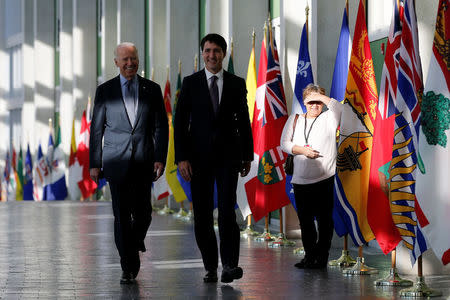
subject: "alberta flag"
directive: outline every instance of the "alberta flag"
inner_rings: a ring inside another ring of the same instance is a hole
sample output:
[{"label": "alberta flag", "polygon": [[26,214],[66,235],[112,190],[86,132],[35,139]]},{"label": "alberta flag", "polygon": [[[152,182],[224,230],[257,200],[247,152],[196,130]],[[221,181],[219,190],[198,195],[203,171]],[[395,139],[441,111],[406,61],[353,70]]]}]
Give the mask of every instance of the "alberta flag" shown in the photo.
[{"label": "alberta flag", "polygon": [[43,200],[64,200],[67,196],[68,193],[65,178],[65,166],[64,155],[62,151],[58,146],[54,147],[53,138],[51,134],[49,136],[49,141],[46,159],[48,169],[48,173],[46,185],[44,187],[43,196]]}]

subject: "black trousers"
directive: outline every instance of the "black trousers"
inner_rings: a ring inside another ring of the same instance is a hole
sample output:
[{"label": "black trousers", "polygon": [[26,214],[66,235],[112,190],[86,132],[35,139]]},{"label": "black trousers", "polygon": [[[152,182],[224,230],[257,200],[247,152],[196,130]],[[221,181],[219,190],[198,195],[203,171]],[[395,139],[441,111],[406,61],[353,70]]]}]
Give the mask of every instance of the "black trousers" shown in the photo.
[{"label": "black trousers", "polygon": [[214,220],[213,216],[214,202],[214,180],[217,184],[218,204],[218,220],[220,244],[220,254],[222,265],[232,268],[238,266],[239,256],[240,232],[235,213],[237,180],[238,178],[238,169],[236,165],[222,165],[218,166],[213,163],[209,164],[192,164],[193,174],[191,181],[191,186],[193,202],[194,218],[194,229],[197,244],[201,253],[205,269],[208,271],[216,270],[218,266],[218,250],[216,237],[214,229]]},{"label": "black trousers", "polygon": [[152,219],[151,192],[151,179],[140,176],[136,176],[136,166],[132,165],[124,181],[116,182],[110,182],[110,187],[112,199],[112,205],[114,217],[114,229],[115,243],[119,253],[122,270],[126,272],[133,272],[136,276],[139,271],[140,267],[139,251],[138,247],[142,245],[149,227]]},{"label": "black trousers", "polygon": [[[333,187],[334,183],[334,176],[316,183],[303,185],[295,184],[293,185],[298,217],[300,224],[303,245],[305,252],[305,258],[310,259],[316,259],[322,262],[327,260],[328,258],[334,228],[332,216],[334,197]],[[314,221],[315,219],[318,225],[317,230]]]}]

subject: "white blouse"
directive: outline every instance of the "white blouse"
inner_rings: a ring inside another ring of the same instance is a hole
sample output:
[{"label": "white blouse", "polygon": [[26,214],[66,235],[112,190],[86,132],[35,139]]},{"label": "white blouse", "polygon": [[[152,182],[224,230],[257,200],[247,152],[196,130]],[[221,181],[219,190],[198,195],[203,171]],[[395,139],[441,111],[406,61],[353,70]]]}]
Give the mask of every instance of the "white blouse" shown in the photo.
[{"label": "white blouse", "polygon": [[334,175],[336,170],[336,162],[337,150],[336,135],[337,129],[340,123],[340,118],[343,105],[332,98],[328,105],[328,110],[319,115],[313,125],[314,119],[306,119],[306,131],[305,128],[305,119],[304,115],[299,115],[296,125],[293,141],[291,141],[293,130],[293,123],[295,118],[295,114],[291,114],[286,123],[283,130],[280,142],[282,150],[289,154],[292,154],[293,145],[306,146],[306,137],[308,137],[308,145],[313,149],[319,151],[320,157],[315,159],[311,159],[303,155],[294,155],[294,170],[291,182],[293,184],[310,184],[324,180]]}]

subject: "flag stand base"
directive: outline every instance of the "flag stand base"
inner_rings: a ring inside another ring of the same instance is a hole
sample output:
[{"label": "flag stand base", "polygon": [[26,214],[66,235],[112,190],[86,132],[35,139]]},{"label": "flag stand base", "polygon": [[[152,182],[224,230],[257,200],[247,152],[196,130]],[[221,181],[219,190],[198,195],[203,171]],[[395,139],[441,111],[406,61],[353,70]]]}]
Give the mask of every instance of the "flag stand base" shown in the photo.
[{"label": "flag stand base", "polygon": [[177,213],[172,216],[175,218],[182,218],[186,216],[187,214],[187,212],[182,209],[184,208],[180,208],[180,209]]},{"label": "flag stand base", "polygon": [[405,287],[414,285],[412,284],[414,283],[410,280],[403,279],[399,276],[396,268],[391,268],[388,276],[383,279],[376,280],[374,283],[375,286],[401,286]]},{"label": "flag stand base", "polygon": [[181,218],[182,220],[186,222],[190,222],[191,221],[193,217],[193,213],[192,210],[189,210],[186,214],[186,215]]},{"label": "flag stand base", "polygon": [[378,274],[378,270],[374,268],[366,266],[364,263],[364,258],[362,257],[357,257],[356,264],[352,267],[351,268],[347,268],[342,271],[344,275],[350,275],[348,276],[355,275],[365,275]]},{"label": "flag stand base", "polygon": [[304,247],[300,247],[293,250],[294,255],[295,254],[299,255],[303,255],[305,254]]},{"label": "flag stand base", "polygon": [[442,296],[442,292],[440,291],[430,289],[426,284],[423,276],[418,276],[417,281],[412,288],[404,289],[400,291],[400,296],[403,297],[437,297]]},{"label": "flag stand base", "polygon": [[253,230],[253,226],[251,225],[247,225],[246,229],[242,230],[240,233],[241,237],[247,238],[251,237],[256,236],[259,234],[258,232]]},{"label": "flag stand base", "polygon": [[159,211],[158,212],[159,215],[165,215],[172,214],[175,212],[171,209],[166,205],[165,204],[164,208]]},{"label": "flag stand base", "polygon": [[266,228],[263,233],[255,238],[255,241],[259,242],[272,241],[274,240],[274,238]]},{"label": "flag stand base", "polygon": [[290,241],[286,238],[284,233],[279,233],[275,240],[269,243],[268,246],[268,247],[272,248],[287,247],[294,247],[296,242]]},{"label": "flag stand base", "polygon": [[329,266],[333,266],[348,267],[352,266],[356,264],[356,260],[351,257],[348,250],[342,250],[342,254],[341,255],[338,259],[332,260],[331,259],[328,263]]}]

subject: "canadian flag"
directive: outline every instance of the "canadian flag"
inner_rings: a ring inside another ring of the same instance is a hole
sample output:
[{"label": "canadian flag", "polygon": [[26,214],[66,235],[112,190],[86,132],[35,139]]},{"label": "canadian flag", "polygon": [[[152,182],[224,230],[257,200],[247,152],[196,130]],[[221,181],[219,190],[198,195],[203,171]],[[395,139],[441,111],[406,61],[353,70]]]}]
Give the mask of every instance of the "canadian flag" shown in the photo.
[{"label": "canadian flag", "polygon": [[82,169],[82,177],[80,181],[78,181],[78,185],[80,189],[83,198],[87,198],[93,194],[97,188],[97,184],[90,178],[89,165],[89,148],[90,126],[91,121],[90,114],[90,108],[91,104],[89,98],[86,110],[83,113],[81,121],[80,137],[80,141],[76,153],[76,158],[78,162]]}]

